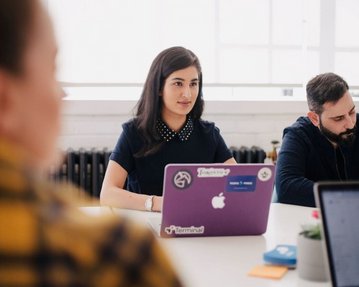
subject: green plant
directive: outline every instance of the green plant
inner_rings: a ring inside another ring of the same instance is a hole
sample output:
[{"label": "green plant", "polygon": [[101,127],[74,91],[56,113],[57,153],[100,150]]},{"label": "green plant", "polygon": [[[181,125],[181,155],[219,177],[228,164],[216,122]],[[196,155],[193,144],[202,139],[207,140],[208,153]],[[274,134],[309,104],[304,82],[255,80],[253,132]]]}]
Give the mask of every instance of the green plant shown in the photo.
[{"label": "green plant", "polygon": [[321,234],[321,229],[319,223],[317,224],[313,224],[303,225],[302,228],[303,229],[301,233],[300,231],[300,235],[302,235],[307,238],[311,239],[320,240],[322,239]]}]

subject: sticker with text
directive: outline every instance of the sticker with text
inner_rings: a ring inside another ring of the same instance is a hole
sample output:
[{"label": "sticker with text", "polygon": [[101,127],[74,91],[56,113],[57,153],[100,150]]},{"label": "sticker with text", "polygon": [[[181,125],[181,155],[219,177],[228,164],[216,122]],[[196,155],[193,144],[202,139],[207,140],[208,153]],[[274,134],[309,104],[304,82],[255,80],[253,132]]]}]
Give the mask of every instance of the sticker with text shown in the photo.
[{"label": "sticker with text", "polygon": [[229,176],[227,179],[227,186],[226,190],[229,192],[251,192],[255,191],[256,187],[256,182],[257,176],[247,175],[245,176]]},{"label": "sticker with text", "polygon": [[198,168],[197,170],[199,179],[200,178],[212,178],[223,177],[227,176],[230,172],[230,169],[220,168]]},{"label": "sticker with text", "polygon": [[198,234],[203,234],[205,229],[204,226],[194,227],[196,226],[184,227],[172,225],[168,227],[165,227],[165,231],[168,235],[172,235],[174,234],[179,235]]}]

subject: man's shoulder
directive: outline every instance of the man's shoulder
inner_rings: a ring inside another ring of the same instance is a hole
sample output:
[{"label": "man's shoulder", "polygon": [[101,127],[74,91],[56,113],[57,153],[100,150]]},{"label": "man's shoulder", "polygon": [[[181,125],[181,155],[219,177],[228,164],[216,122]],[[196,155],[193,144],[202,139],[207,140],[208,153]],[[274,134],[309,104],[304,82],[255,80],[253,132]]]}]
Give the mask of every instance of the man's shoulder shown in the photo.
[{"label": "man's shoulder", "polygon": [[[102,211],[103,215],[91,216],[81,211],[79,207],[74,206],[68,197],[58,193],[69,191],[60,189],[59,186],[46,183],[38,183],[30,182],[27,190],[9,197],[11,204],[2,198],[7,207],[0,210],[0,217],[6,218],[6,224],[0,224],[0,233],[6,235],[6,242],[0,240],[0,253],[7,253],[8,257],[13,259],[8,265],[17,264],[18,257],[25,260],[20,263],[34,276],[41,278],[43,274],[50,275],[54,267],[65,272],[67,281],[84,283],[79,285],[87,285],[95,275],[94,270],[99,273],[117,269],[116,282],[126,281],[126,270],[131,267],[135,268],[148,264],[141,253],[153,254],[157,250],[153,250],[155,238],[153,234],[144,227],[134,224],[128,219],[111,214],[110,209]],[[59,277],[47,277],[53,285],[57,285]],[[28,262],[25,258],[38,258],[33,262]],[[96,215],[100,210],[96,209]]]},{"label": "man's shoulder", "polygon": [[[80,211],[78,208],[69,206],[65,209],[63,213],[59,213],[57,219],[53,221],[46,214],[48,224],[44,224],[42,232],[44,236],[45,248],[50,256],[52,253],[54,260],[57,260],[55,254],[61,252],[73,260],[77,262],[78,266],[82,265],[83,269],[91,268],[100,269],[109,264],[113,266],[124,266],[128,263],[136,265],[144,264],[141,261],[142,256],[137,252],[137,248],[145,252],[151,252],[154,236],[150,231],[127,218],[114,215],[106,212],[102,215],[91,216]],[[126,254],[126,256],[119,256],[122,254]],[[125,270],[118,270],[121,272]]]},{"label": "man's shoulder", "polygon": [[[90,216],[86,214],[77,214],[74,218],[65,220],[63,227],[54,228],[49,226],[49,229],[56,230],[57,235],[52,238],[58,241],[51,248],[55,254],[63,249],[64,254],[68,253],[68,257],[77,263],[78,267],[83,269],[84,274],[91,274],[95,269],[98,274],[108,274],[116,269],[116,273],[111,275],[116,283],[105,285],[108,286],[116,286],[126,282],[131,286],[136,284],[150,286],[156,286],[154,281],[158,282],[158,278],[162,276],[164,278],[159,286],[180,286],[178,279],[170,263],[160,247],[152,231],[124,216],[108,213],[100,216]],[[143,273],[140,278],[133,278],[132,273],[128,273],[128,269],[137,272],[145,269],[154,272],[150,275]],[[83,278],[84,283],[88,278]]]},{"label": "man's shoulder", "polygon": [[292,125],[284,129],[283,136],[284,136],[289,133],[293,135],[310,137],[312,135],[315,133],[317,128],[313,125],[308,117],[299,117]]},{"label": "man's shoulder", "polygon": [[[64,252],[71,252],[76,245],[80,251],[81,246],[87,246],[93,248],[94,252],[104,248],[108,245],[114,245],[113,248],[120,245],[126,248],[130,245],[142,241],[152,240],[152,234],[145,228],[134,223],[128,218],[118,215],[112,213],[110,208],[105,206],[93,206],[94,200],[88,197],[84,192],[69,184],[58,185],[60,184],[44,183],[35,184],[34,193],[35,199],[34,204],[44,207],[38,220],[42,223],[42,234],[48,237],[51,236],[52,240],[46,240],[42,242],[49,244],[48,248],[55,251],[63,248]],[[78,206],[90,206],[82,209]],[[111,241],[115,236],[118,240]],[[91,217],[92,212],[96,215]],[[55,232],[58,235],[54,236]]]}]

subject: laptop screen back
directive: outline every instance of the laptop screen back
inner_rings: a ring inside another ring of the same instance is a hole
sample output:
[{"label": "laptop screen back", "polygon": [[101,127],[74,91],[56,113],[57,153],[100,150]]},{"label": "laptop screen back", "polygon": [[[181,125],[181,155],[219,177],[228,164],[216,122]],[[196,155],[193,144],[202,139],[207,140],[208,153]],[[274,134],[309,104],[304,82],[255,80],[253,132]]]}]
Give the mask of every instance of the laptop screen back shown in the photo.
[{"label": "laptop screen back", "polygon": [[359,184],[319,184],[317,192],[317,200],[319,200],[322,215],[323,227],[325,235],[327,253],[333,286],[343,287],[346,286],[359,286]]}]

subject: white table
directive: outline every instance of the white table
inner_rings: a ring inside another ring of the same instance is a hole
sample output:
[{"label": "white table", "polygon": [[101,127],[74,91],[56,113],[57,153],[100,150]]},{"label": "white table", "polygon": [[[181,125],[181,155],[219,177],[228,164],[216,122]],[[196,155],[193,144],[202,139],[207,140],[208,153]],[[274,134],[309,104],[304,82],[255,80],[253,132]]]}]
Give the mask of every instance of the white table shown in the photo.
[{"label": "white table", "polygon": [[[315,221],[311,216],[312,208],[274,203],[271,206],[267,232],[262,236],[211,237],[195,238],[183,238],[159,239],[161,243],[166,250],[186,286],[193,287],[221,286],[226,287],[243,286],[247,287],[254,286],[270,286],[323,287],[330,286],[330,282],[322,283],[307,281],[299,278],[296,270],[289,270],[285,276],[279,280],[267,279],[247,276],[247,274],[254,266],[263,264],[263,252],[273,249],[278,244],[292,244],[296,245],[297,236],[301,229],[301,225]],[[160,217],[161,214],[146,212],[116,209],[112,209],[113,212],[126,215],[147,226],[147,222],[150,217]],[[109,207],[84,207],[83,210],[87,213],[95,215],[111,211]]]}]

